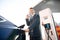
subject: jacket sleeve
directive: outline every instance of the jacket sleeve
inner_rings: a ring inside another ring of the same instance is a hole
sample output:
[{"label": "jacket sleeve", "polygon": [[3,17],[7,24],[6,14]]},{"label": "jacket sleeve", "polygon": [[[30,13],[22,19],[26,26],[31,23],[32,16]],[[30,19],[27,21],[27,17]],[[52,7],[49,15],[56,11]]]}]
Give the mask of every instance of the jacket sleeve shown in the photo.
[{"label": "jacket sleeve", "polygon": [[27,18],[26,20],[27,26],[30,26],[30,22]]},{"label": "jacket sleeve", "polygon": [[32,24],[30,24],[29,30],[32,30],[35,26],[39,25],[40,21],[39,18],[40,20],[39,15],[37,15],[34,20]]}]

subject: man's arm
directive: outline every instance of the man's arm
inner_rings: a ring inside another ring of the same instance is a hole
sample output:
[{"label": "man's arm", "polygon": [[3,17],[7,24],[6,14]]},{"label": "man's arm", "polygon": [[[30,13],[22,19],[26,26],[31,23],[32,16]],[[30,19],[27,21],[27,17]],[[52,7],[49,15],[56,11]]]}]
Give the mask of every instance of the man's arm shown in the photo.
[{"label": "man's arm", "polygon": [[30,16],[28,15],[26,15],[26,23],[28,27],[30,24],[30,19],[29,21]]},{"label": "man's arm", "polygon": [[26,20],[27,26],[31,25],[30,24],[30,22],[27,18]]}]

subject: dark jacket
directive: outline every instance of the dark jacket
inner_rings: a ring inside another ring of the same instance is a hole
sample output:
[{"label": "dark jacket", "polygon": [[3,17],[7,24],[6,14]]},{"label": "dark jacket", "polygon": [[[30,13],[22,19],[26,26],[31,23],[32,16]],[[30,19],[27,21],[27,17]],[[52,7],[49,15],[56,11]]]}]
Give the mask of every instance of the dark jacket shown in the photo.
[{"label": "dark jacket", "polygon": [[26,22],[29,27],[30,33],[29,31],[30,36],[35,36],[33,37],[41,36],[40,31],[40,18],[38,14],[35,14],[31,20],[30,18],[30,22],[27,18],[26,21]]}]

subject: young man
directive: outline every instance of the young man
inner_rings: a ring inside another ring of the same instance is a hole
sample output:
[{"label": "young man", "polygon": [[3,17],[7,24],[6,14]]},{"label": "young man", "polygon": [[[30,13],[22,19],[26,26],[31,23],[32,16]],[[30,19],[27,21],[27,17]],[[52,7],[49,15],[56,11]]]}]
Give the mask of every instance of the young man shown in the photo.
[{"label": "young man", "polygon": [[30,40],[41,40],[41,36],[40,29],[40,19],[39,15],[35,13],[35,10],[31,7],[29,10],[29,15],[26,16],[26,22],[29,27],[29,28],[24,31],[29,32],[30,38]]}]

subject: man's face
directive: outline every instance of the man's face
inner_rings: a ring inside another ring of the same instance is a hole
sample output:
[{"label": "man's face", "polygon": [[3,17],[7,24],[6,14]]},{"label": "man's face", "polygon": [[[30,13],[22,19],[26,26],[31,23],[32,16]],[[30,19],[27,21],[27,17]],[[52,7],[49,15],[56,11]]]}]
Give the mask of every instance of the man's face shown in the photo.
[{"label": "man's face", "polygon": [[29,9],[29,13],[31,14],[35,13],[35,10],[33,9]]}]

